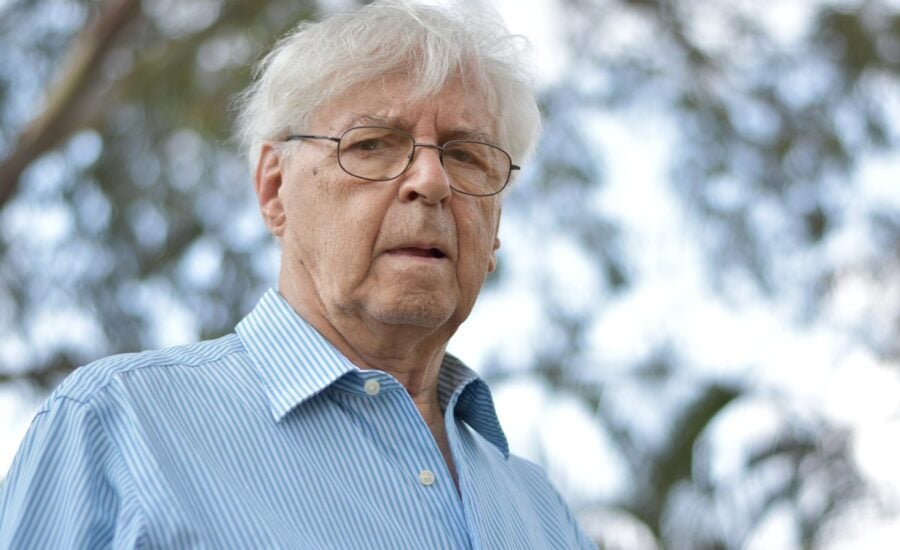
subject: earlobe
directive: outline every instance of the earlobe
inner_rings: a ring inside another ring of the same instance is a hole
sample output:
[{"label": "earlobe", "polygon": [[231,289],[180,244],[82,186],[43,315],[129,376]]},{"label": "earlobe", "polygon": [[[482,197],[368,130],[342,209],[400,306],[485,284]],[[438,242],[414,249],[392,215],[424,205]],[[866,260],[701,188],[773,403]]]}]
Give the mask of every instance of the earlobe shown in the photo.
[{"label": "earlobe", "polygon": [[488,265],[488,273],[493,272],[496,268],[497,260],[496,256],[497,252],[500,246],[500,241],[499,237],[495,237]]},{"label": "earlobe", "polygon": [[270,232],[277,237],[282,237],[286,220],[280,192],[283,180],[281,157],[271,143],[265,143],[262,147],[254,179],[254,185],[258,200],[259,207],[264,221]]},{"label": "earlobe", "polygon": [[492,272],[496,269],[497,259],[497,251],[500,247],[501,243],[499,237],[499,227],[502,210],[502,208],[498,210],[496,223],[495,226],[495,236],[488,265],[488,273]]}]

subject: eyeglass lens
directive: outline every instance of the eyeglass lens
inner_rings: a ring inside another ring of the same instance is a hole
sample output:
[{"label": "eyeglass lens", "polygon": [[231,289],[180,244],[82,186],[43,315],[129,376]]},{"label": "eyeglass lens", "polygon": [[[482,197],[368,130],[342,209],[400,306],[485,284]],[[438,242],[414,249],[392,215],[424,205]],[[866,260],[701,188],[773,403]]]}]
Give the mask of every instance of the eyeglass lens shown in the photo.
[{"label": "eyeglass lens", "polygon": [[[348,130],[341,136],[338,159],[343,169],[354,176],[374,180],[386,180],[398,177],[408,168],[415,144],[413,137],[399,130],[377,127],[360,127]],[[451,141],[444,144],[443,165],[454,187],[469,194],[492,194],[498,192],[505,185],[509,175],[511,161],[504,151],[489,144],[469,141]]]}]

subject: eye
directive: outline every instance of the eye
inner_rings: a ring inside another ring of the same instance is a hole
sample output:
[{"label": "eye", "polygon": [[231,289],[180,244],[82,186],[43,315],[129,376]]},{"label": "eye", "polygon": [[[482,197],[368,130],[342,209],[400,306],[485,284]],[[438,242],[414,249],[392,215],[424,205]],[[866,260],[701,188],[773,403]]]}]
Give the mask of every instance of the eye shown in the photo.
[{"label": "eye", "polygon": [[411,138],[404,134],[390,129],[367,127],[351,129],[343,136],[341,149],[346,153],[369,156],[382,155],[389,155],[394,156],[401,155],[411,147]]},{"label": "eye", "polygon": [[448,142],[444,154],[445,160],[449,160],[461,167],[465,167],[471,169],[487,170],[491,164],[492,152],[492,148],[488,145],[475,142]]},{"label": "eye", "polygon": [[445,156],[447,156],[451,159],[455,161],[467,164],[477,163],[477,160],[471,152],[464,149],[457,147],[453,148],[445,152]]},{"label": "eye", "polygon": [[383,139],[371,138],[350,144],[350,148],[359,150],[364,151],[376,151],[385,148],[387,145]]}]

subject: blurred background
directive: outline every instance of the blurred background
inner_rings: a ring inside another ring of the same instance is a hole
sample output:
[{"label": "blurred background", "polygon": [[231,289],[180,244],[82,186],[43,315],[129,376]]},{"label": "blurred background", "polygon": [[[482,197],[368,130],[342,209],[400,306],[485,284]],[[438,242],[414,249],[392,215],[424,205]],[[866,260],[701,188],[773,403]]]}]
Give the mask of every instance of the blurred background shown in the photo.
[{"label": "blurred background", "polygon": [[[489,379],[514,452],[542,464],[572,505],[588,533],[608,548],[892,548],[900,537],[900,66],[900,2],[893,0],[784,0],[767,4],[745,0],[498,0],[492,4],[513,31],[530,38],[546,129],[536,157],[527,162],[504,207],[499,268],[450,348]],[[0,477],[5,473],[32,417],[47,393],[72,369],[105,355],[185,343],[226,334],[276,279],[277,249],[260,222],[247,170],[232,143],[229,99],[249,80],[249,67],[274,40],[302,19],[319,17],[354,2],[301,0],[0,0]]]}]

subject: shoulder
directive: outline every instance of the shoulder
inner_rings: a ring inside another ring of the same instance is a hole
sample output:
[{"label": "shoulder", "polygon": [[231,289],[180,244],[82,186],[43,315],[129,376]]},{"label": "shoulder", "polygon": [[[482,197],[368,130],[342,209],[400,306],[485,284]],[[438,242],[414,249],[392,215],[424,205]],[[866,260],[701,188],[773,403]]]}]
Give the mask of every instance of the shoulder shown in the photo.
[{"label": "shoulder", "polygon": [[124,379],[136,372],[173,370],[178,369],[202,369],[234,355],[245,351],[240,339],[233,333],[217,339],[163,349],[115,355],[98,360],[76,369],[54,390],[39,412],[46,412],[53,402],[62,399],[79,402],[86,404],[102,393],[113,383]]},{"label": "shoulder", "polygon": [[543,525],[545,532],[550,534],[552,541],[548,546],[555,548],[573,548],[596,549],[596,544],[589,539],[580,525],[574,513],[546,473],[540,466],[526,459],[511,454],[509,458],[510,467],[516,470],[518,475],[522,481],[522,488],[527,492],[529,500],[533,503],[538,511],[536,520]]},{"label": "shoulder", "polygon": [[537,485],[552,489],[555,493],[555,488],[543,468],[533,462],[515,454],[509,454],[509,466],[516,471],[518,475],[528,480],[531,486]]},{"label": "shoulder", "polygon": [[567,505],[559,491],[542,467],[526,459],[511,453],[507,462],[510,469],[514,471],[516,476],[521,482],[521,486],[530,496],[531,500],[542,502],[545,510],[554,510],[562,516],[566,516],[570,513]]}]

